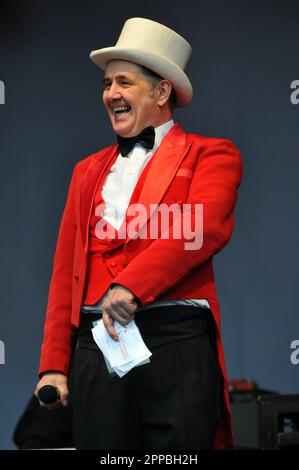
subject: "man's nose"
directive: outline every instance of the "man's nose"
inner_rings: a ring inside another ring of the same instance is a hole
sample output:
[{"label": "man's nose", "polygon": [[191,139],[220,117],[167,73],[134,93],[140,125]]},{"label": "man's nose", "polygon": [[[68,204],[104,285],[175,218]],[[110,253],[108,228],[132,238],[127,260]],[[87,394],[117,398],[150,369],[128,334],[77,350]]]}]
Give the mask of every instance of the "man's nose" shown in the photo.
[{"label": "man's nose", "polygon": [[110,102],[112,102],[121,98],[121,94],[119,85],[115,83],[113,85],[112,83],[108,91],[108,98]]}]

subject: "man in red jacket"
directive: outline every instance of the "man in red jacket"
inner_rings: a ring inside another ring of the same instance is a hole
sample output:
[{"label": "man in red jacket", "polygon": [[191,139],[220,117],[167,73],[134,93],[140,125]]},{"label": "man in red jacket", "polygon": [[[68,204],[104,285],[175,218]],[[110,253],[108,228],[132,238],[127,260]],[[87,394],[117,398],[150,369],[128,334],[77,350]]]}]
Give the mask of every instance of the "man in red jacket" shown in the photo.
[{"label": "man in red jacket", "polygon": [[[232,233],[235,207],[242,170],[239,152],[230,141],[186,133],[173,119],[173,107],[183,107],[192,100],[192,86],[184,70],[192,49],[185,39],[164,25],[142,18],[132,18],[126,21],[116,45],[91,52],[91,59],[105,71],[103,102],[119,142],[79,162],[74,170],[59,232],[50,287],[40,365],[40,380],[36,388],[36,395],[43,385],[52,385],[58,389],[60,397],[56,404],[70,407],[73,419],[73,435],[77,449],[188,449],[229,448],[233,445],[226,373],[220,331],[220,316],[212,265],[212,256],[225,246]],[[100,318],[112,339],[119,341],[114,322],[125,325],[134,319],[146,344],[152,352],[150,363],[135,368],[121,378],[109,374],[102,354],[93,339],[91,329],[94,321]],[[165,227],[165,213],[170,216]]]}]

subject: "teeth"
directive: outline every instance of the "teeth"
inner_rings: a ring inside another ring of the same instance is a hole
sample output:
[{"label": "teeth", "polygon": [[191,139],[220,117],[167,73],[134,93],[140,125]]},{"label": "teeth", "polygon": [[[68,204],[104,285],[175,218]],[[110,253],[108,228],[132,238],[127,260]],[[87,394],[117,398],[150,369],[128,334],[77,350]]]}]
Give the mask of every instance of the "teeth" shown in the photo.
[{"label": "teeth", "polygon": [[117,113],[120,112],[128,112],[130,110],[130,106],[120,106],[113,108],[113,112]]}]

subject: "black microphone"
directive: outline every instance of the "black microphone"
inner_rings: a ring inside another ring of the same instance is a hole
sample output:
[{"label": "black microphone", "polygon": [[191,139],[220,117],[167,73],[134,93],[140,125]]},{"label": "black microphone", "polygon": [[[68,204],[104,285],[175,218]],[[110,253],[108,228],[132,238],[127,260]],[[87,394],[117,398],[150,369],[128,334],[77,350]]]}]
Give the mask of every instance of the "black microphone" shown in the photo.
[{"label": "black microphone", "polygon": [[42,387],[41,387],[38,392],[38,397],[40,401],[46,404],[50,404],[54,403],[58,400],[59,400],[60,395],[59,390],[55,387],[51,385],[46,385]]}]

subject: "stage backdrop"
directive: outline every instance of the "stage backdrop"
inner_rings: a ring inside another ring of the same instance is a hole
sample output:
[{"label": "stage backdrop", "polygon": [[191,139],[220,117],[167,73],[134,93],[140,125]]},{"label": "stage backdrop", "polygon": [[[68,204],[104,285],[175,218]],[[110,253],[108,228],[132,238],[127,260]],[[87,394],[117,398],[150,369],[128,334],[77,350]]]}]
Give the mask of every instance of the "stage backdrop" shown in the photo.
[{"label": "stage backdrop", "polygon": [[114,142],[115,138],[101,103],[102,73],[88,58],[91,49],[114,45],[124,21],[130,17],[139,16],[156,20],[174,28],[191,42],[193,51],[187,70],[194,87],[194,99],[187,108],[175,112],[175,119],[187,130],[195,133],[232,139],[241,150],[244,164],[244,180],[239,194],[234,234],[228,247],[214,259],[223,319],[222,324],[229,377],[253,379],[262,387],[283,393],[298,393],[299,344],[298,295],[298,206],[299,54],[299,10],[297,1],[208,0],[198,1],[165,0],[110,2],[92,0],[72,1],[7,0],[0,2],[0,74],[1,236],[0,403],[0,449],[13,448],[11,435],[17,420],[35,387],[45,311],[56,237],[73,166],[79,160]]}]

